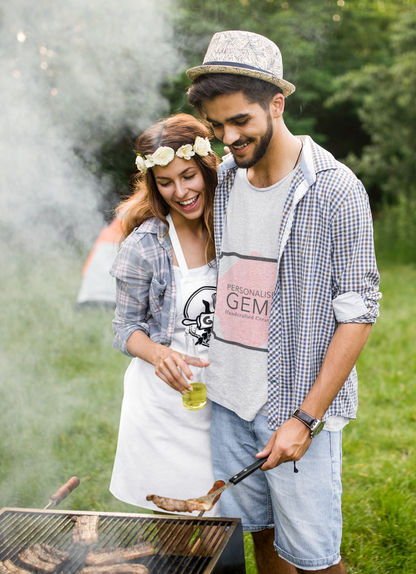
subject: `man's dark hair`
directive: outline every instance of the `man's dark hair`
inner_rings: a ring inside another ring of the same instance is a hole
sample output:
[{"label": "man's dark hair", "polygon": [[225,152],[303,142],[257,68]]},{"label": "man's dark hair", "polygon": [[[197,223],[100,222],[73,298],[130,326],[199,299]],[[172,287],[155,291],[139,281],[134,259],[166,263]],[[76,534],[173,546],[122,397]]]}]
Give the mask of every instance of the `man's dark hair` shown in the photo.
[{"label": "man's dark hair", "polygon": [[203,116],[203,107],[202,103],[205,99],[209,101],[220,95],[242,92],[250,103],[258,103],[264,110],[268,110],[271,99],[278,93],[283,93],[279,87],[269,82],[255,78],[235,74],[209,73],[197,77],[187,91],[189,103],[195,107],[200,115]]}]

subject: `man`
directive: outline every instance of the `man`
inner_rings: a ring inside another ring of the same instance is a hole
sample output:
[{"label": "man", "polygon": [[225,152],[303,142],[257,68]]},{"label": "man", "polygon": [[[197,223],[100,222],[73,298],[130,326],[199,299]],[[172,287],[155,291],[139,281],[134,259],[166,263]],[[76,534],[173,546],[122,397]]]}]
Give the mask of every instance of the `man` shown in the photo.
[{"label": "man", "polygon": [[281,55],[277,46],[265,37],[241,30],[215,33],[202,64],[187,71],[192,84],[188,91],[189,102],[211,123],[214,133],[232,152],[221,165],[213,213],[219,276],[207,391],[213,402],[212,439],[215,478],[227,479],[253,461],[255,456],[267,458],[261,470],[221,495],[221,511],[224,516],[241,516],[245,531],[252,531],[259,573],[308,572],[346,573],[340,554],[342,522],[341,507],[341,430],[357,413],[357,378],[354,366],[378,314],[379,278],[374,255],[371,215],[366,191],[351,171],[308,137],[295,137],[286,127],[283,118],[285,100],[296,88],[283,78]]}]

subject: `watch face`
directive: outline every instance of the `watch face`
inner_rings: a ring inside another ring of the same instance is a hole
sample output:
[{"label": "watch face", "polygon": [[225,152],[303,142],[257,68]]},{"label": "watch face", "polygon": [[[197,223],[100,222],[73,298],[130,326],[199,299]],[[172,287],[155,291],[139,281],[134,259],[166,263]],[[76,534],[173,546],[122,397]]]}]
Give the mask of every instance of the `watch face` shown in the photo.
[{"label": "watch face", "polygon": [[323,430],[325,423],[324,421],[319,421],[319,422],[313,430],[312,428],[312,433],[313,437],[315,437]]}]

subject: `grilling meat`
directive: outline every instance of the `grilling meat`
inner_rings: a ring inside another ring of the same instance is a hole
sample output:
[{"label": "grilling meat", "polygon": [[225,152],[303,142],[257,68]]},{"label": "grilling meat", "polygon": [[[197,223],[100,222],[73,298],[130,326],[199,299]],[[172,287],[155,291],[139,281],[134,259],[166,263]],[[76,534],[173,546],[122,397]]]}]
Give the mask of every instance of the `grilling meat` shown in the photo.
[{"label": "grilling meat", "polygon": [[9,560],[6,560],[2,563],[0,562],[7,572],[7,574],[32,574],[27,570],[19,567],[14,564]]},{"label": "grilling meat", "polygon": [[72,517],[72,521],[75,522],[75,527],[73,531],[72,537],[73,543],[84,547],[92,544],[98,542],[98,526],[99,516],[91,515],[84,515],[82,516],[77,516]]},{"label": "grilling meat", "polygon": [[56,563],[45,561],[39,557],[37,553],[34,551],[33,547],[29,547],[21,552],[18,556],[20,561],[33,569],[45,572],[50,573],[54,571],[57,565]]},{"label": "grilling meat", "polygon": [[[146,499],[153,502],[158,507],[169,512],[181,512],[206,511],[211,510],[219,498],[220,494],[211,504],[207,503],[198,499],[192,499],[182,500],[157,496],[158,495],[147,495]],[[213,487],[208,494],[210,494],[225,485],[225,481],[216,481]]]},{"label": "grilling meat", "polygon": [[69,560],[70,556],[68,552],[60,551],[45,543],[36,544],[22,551],[18,556],[20,561],[36,570],[50,573],[54,571],[56,567],[65,561]]},{"label": "grilling meat", "polygon": [[0,574],[9,574],[10,572],[3,564],[0,560]]},{"label": "grilling meat", "polygon": [[63,550],[59,550],[51,546],[45,542],[41,542],[40,544],[34,544],[33,547],[34,548],[39,546],[40,548],[35,551],[39,552],[39,558],[43,559],[41,555],[41,549],[49,555],[49,562],[57,562],[57,564],[62,564],[60,563],[65,562],[71,558],[70,553]]},{"label": "grilling meat", "polygon": [[70,559],[70,555],[69,553],[55,548],[45,543],[40,543],[32,546],[32,548],[36,553],[40,559],[47,561],[52,562],[58,565]]},{"label": "grilling meat", "polygon": [[78,574],[149,574],[149,570],[144,566],[140,564],[133,564],[117,564],[102,566],[91,566],[83,568]]},{"label": "grilling meat", "polygon": [[152,545],[148,542],[144,540],[141,540],[134,545],[127,548],[109,549],[105,548],[91,552],[86,556],[85,561],[86,564],[96,566],[101,566],[121,563],[125,562],[149,555],[153,555],[155,551]]},{"label": "grilling meat", "polygon": [[182,512],[205,511],[209,510],[213,507],[210,504],[193,499],[184,500],[162,497],[155,495],[147,495],[146,498],[148,501],[152,501],[155,505],[163,510],[170,512]]}]

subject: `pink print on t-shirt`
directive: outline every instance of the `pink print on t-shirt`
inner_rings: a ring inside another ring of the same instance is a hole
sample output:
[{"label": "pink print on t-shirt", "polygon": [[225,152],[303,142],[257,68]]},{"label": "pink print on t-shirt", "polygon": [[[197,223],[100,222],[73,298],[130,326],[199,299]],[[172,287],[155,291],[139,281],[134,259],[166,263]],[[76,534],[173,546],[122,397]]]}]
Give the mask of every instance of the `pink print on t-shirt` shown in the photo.
[{"label": "pink print on t-shirt", "polygon": [[271,302],[276,280],[277,263],[260,255],[253,251],[248,258],[240,259],[218,280],[215,314],[218,318],[220,330],[219,337],[228,342],[245,346],[256,349],[262,347],[267,346],[270,308]]}]

